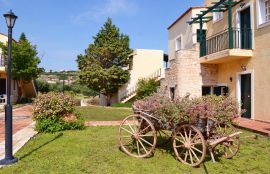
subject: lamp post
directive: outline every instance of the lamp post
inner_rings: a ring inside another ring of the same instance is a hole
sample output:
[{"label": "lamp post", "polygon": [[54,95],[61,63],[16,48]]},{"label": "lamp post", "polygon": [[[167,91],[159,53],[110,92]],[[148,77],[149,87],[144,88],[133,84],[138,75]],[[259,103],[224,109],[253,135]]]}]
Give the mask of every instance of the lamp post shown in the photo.
[{"label": "lamp post", "polygon": [[0,165],[7,165],[12,164],[17,162],[17,157],[16,159],[13,155],[12,138],[12,107],[10,99],[11,93],[11,59],[12,39],[12,29],[14,26],[17,17],[11,10],[5,14],[4,15],[8,29],[8,56],[7,75],[7,102],[5,106],[5,158],[1,160],[0,161]]}]

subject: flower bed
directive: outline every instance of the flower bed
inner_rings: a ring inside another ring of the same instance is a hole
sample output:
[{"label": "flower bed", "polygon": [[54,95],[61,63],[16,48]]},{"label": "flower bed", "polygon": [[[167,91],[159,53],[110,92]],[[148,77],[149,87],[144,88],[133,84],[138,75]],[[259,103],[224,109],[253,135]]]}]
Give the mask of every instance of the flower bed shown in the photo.
[{"label": "flower bed", "polygon": [[235,118],[239,116],[239,105],[236,100],[230,97],[220,96],[211,95],[198,98],[191,98],[187,96],[172,101],[167,97],[162,96],[159,94],[155,94],[151,96],[144,99],[140,100],[134,102],[133,107],[139,110],[143,110],[154,116],[160,120],[163,125],[167,128],[177,124],[190,123],[197,123],[203,119],[201,118],[210,118],[216,120],[220,122],[231,122]]}]

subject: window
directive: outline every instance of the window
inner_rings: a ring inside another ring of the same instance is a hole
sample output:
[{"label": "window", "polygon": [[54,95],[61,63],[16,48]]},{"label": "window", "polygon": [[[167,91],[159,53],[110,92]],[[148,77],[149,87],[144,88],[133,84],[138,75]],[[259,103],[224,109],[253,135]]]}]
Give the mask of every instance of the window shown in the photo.
[{"label": "window", "polygon": [[265,21],[268,22],[270,21],[270,0],[265,0],[264,4],[265,2]]},{"label": "window", "polygon": [[181,39],[181,37],[180,37],[176,39],[176,51],[181,50],[182,46]]},{"label": "window", "polygon": [[223,17],[223,12],[213,12],[213,21],[215,22],[221,20]]},{"label": "window", "polygon": [[172,87],[170,89],[170,99],[173,100],[174,100],[175,96],[175,89],[176,88]]},{"label": "window", "polygon": [[132,70],[133,68],[133,56],[131,56],[129,57],[130,61],[129,66],[128,65],[129,70]]},{"label": "window", "polygon": [[227,96],[229,92],[229,88],[226,86],[202,86],[202,96],[211,95],[213,95],[211,94],[219,96],[222,95]]},{"label": "window", "polygon": [[258,0],[257,6],[258,10],[257,8],[258,15],[257,13],[258,17],[258,25],[264,24],[265,23],[270,22],[270,0]]}]

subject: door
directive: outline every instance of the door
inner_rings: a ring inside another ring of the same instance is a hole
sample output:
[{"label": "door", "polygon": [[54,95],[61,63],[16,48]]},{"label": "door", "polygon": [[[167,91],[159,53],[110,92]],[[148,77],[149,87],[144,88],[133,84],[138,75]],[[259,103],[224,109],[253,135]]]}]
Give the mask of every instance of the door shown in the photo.
[{"label": "door", "polygon": [[246,111],[242,114],[242,117],[249,118],[251,118],[251,104],[252,100],[251,95],[251,74],[245,74],[241,75],[241,109]]},{"label": "door", "polygon": [[252,47],[252,37],[251,26],[251,22],[250,7],[247,8],[240,12],[240,25],[241,41],[241,49],[251,49]]},{"label": "door", "polygon": [[0,95],[6,94],[6,79],[0,79]]}]

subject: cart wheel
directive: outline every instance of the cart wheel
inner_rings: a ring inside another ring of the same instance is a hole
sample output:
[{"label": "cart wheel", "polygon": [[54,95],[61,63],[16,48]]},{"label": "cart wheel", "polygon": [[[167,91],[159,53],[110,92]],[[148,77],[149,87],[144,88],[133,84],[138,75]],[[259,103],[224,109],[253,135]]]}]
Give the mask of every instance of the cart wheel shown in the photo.
[{"label": "cart wheel", "polygon": [[171,131],[165,130],[161,130],[161,129],[157,131],[157,144],[156,146],[158,147],[163,146],[167,144],[171,141],[172,137],[172,135]]},{"label": "cart wheel", "polygon": [[156,131],[152,123],[146,118],[140,115],[132,115],[125,118],[120,125],[119,130],[119,143],[122,150],[130,156],[141,158],[149,156],[153,151],[155,148],[157,140]]},{"label": "cart wheel", "polygon": [[[219,144],[215,147],[215,152],[219,153],[220,154],[224,157],[228,159],[231,158],[236,155],[239,150],[240,146],[240,137],[241,136],[237,135]],[[236,132],[236,129],[230,124],[225,123],[221,124],[222,123],[217,123],[216,129],[216,133],[220,136],[224,136],[223,137],[227,136]]]},{"label": "cart wheel", "polygon": [[195,126],[189,125],[182,125],[176,129],[173,135],[173,145],[174,151],[178,159],[183,163],[193,167],[197,166],[201,164],[205,158],[206,152],[206,144],[203,136],[201,132]]}]

